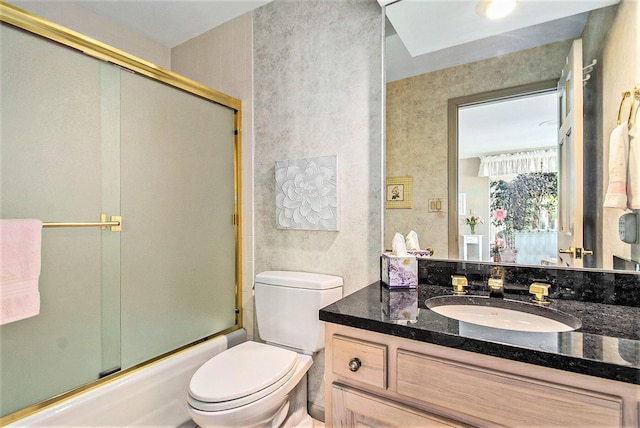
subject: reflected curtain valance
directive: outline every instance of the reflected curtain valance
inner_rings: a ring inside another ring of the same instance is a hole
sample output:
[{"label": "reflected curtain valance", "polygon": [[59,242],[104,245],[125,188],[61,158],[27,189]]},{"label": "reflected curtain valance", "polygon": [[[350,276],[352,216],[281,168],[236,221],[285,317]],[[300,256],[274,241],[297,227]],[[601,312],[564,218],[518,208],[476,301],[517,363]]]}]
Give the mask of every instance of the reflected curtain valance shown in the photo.
[{"label": "reflected curtain valance", "polygon": [[553,149],[542,150],[510,153],[506,153],[497,155],[481,156],[478,176],[487,176],[491,177],[514,174],[541,172],[557,172],[557,151]]}]

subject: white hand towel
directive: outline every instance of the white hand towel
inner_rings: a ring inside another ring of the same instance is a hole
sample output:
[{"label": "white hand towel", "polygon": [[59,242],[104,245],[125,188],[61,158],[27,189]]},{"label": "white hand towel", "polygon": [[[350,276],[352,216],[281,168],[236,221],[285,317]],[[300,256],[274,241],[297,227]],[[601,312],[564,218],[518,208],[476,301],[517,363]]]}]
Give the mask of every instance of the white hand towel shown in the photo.
[{"label": "white hand towel", "polygon": [[0,324],[5,324],[33,316],[38,315],[40,310],[40,296],[38,288],[38,284],[41,267],[41,236],[42,222],[38,220],[27,219],[23,220],[9,219],[0,221]]},{"label": "white hand towel", "polygon": [[617,208],[624,210],[627,208],[627,173],[629,146],[628,124],[625,122],[615,127],[610,136],[609,153],[609,183],[605,197],[604,203],[604,207]]},{"label": "white hand towel", "polygon": [[640,139],[638,135],[638,129],[636,124],[634,123],[629,131],[629,146],[628,169],[627,188],[628,208],[636,210],[640,209]]}]

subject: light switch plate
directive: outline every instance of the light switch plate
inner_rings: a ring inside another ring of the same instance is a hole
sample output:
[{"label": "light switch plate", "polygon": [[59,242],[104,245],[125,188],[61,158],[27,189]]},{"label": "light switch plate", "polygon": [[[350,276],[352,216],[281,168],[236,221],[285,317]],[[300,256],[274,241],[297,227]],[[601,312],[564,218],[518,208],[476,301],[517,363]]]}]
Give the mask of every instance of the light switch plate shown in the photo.
[{"label": "light switch plate", "polygon": [[442,200],[440,199],[429,199],[428,202],[428,211],[431,212],[442,212]]}]

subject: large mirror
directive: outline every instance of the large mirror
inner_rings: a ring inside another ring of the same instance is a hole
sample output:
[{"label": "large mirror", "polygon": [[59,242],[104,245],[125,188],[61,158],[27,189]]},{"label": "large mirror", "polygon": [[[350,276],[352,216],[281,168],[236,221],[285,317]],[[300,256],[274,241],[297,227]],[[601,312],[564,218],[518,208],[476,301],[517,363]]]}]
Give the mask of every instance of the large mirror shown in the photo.
[{"label": "large mirror", "polygon": [[[386,163],[387,187],[401,183],[406,202],[387,201],[385,212],[385,246],[390,246],[394,233],[417,232],[421,248],[434,248],[436,258],[498,261],[498,245],[509,239],[520,251],[515,260],[503,257],[502,262],[601,268],[622,268],[638,270],[640,244],[623,242],[619,237],[619,217],[637,211],[603,207],[608,184],[610,133],[616,128],[619,114],[625,122],[629,117],[634,88],[640,81],[640,63],[632,52],[638,52],[639,1],[518,2],[514,13],[500,21],[491,21],[483,15],[485,2],[470,1],[448,2],[426,0],[418,2],[404,0],[386,5],[386,74],[387,78]],[[520,185],[520,194],[532,192],[531,188],[546,189],[538,198],[539,207],[529,199],[519,203],[530,212],[535,205],[535,220],[525,220],[511,204],[506,211],[519,226],[511,229],[505,226],[500,198]],[[511,160],[524,157],[534,166],[531,171],[487,172],[487,163],[504,158]],[[582,159],[573,159],[581,150],[572,148],[582,139]],[[622,93],[631,91],[631,96],[623,101]],[[569,113],[576,117],[569,128]],[[570,160],[576,164],[570,169],[566,163]],[[472,229],[473,217],[480,217]]]}]

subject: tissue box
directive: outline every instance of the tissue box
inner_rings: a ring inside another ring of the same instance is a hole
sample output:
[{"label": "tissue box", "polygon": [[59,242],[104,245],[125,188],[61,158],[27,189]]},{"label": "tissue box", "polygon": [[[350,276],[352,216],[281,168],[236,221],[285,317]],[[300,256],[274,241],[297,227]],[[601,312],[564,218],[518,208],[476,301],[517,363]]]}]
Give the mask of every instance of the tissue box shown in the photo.
[{"label": "tissue box", "polygon": [[390,253],[383,253],[381,259],[381,281],[390,287],[417,288],[418,282],[418,271],[417,258],[411,255],[407,256],[396,256]]},{"label": "tissue box", "polygon": [[393,321],[416,321],[419,313],[418,304],[418,290],[405,288],[403,289],[396,288],[394,289],[390,289],[383,285],[381,290],[382,296],[382,312],[385,317]]}]

